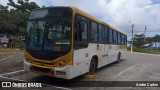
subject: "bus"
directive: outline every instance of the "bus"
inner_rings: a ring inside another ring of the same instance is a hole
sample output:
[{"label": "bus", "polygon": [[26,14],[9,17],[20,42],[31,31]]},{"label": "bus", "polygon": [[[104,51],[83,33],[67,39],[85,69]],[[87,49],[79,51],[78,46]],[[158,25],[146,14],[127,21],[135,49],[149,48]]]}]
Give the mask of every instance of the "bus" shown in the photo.
[{"label": "bus", "polygon": [[33,10],[30,14],[27,27],[26,34],[25,42],[24,61],[23,59],[24,65],[24,71],[37,73],[38,74],[50,76],[58,78],[71,79],[86,73],[93,73],[99,68],[106,65],[114,62],[118,62],[126,56],[127,44],[127,35],[123,32],[116,29],[110,25],[100,20],[75,7],[44,7],[46,8],[41,8]]}]

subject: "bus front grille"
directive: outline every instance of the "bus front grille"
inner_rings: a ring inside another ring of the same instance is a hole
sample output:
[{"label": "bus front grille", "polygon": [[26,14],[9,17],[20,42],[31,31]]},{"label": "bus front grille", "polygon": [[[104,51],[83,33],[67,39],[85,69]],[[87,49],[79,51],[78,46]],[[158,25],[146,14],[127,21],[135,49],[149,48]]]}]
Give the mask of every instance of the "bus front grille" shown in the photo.
[{"label": "bus front grille", "polygon": [[37,66],[33,66],[31,67],[33,71],[41,72],[46,73],[50,73],[51,69],[38,67]]},{"label": "bus front grille", "polygon": [[37,59],[46,60],[51,61],[49,60],[54,60],[66,54],[67,53],[62,53],[48,52],[42,51],[42,52],[31,50],[26,48],[26,51],[33,57]]}]

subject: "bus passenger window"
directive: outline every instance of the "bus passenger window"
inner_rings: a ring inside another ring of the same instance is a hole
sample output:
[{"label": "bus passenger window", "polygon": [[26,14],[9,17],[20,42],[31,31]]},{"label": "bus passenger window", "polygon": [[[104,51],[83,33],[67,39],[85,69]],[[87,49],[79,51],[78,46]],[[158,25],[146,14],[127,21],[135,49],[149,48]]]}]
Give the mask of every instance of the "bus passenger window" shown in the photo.
[{"label": "bus passenger window", "polygon": [[103,37],[104,31],[103,33],[102,25],[99,25],[99,42],[102,43],[103,41]]},{"label": "bus passenger window", "polygon": [[113,31],[113,40],[114,44],[117,44],[117,32],[115,31]]},{"label": "bus passenger window", "polygon": [[108,27],[104,27],[104,37],[105,43],[108,43]]},{"label": "bus passenger window", "polygon": [[80,32],[81,32],[80,36],[81,34],[81,39],[79,40],[84,41],[88,41],[88,36],[87,38],[88,34],[87,36],[88,29],[87,31],[88,26],[87,28],[87,23],[83,22],[81,23],[84,24],[80,26],[81,30]]},{"label": "bus passenger window", "polygon": [[125,34],[125,45],[127,45],[127,36]]},{"label": "bus passenger window", "polygon": [[112,33],[112,29],[109,29],[109,44],[112,44],[113,42]]},{"label": "bus passenger window", "polygon": [[77,22],[76,20],[77,24],[76,22],[75,35],[75,41],[88,41],[88,25],[85,19],[86,18],[84,18],[80,16],[75,17],[77,18]]},{"label": "bus passenger window", "polygon": [[122,34],[118,33],[118,44],[121,44],[121,35]]},{"label": "bus passenger window", "polygon": [[98,41],[98,28],[97,23],[93,22],[91,22],[91,28],[92,38],[92,42],[97,43]]},{"label": "bus passenger window", "polygon": [[125,43],[125,38],[123,34],[122,35],[122,45],[126,44]]},{"label": "bus passenger window", "polygon": [[75,49],[77,50],[78,49],[87,48],[88,46],[88,24],[86,18],[79,16],[77,18],[78,21],[76,21],[77,23],[76,22],[75,35]]}]

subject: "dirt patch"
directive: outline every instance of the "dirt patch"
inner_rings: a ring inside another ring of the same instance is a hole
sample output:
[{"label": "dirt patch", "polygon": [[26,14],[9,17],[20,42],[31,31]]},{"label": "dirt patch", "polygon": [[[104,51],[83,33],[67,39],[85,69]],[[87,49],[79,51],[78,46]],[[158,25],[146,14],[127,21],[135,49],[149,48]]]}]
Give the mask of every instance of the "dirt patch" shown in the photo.
[{"label": "dirt patch", "polygon": [[0,61],[7,57],[21,53],[23,52],[18,49],[2,49],[1,47],[0,52]]},{"label": "dirt patch", "polygon": [[23,68],[23,54],[22,53],[20,54],[21,53],[18,54],[13,56],[2,61],[0,61],[0,66],[1,70],[0,68],[0,74],[2,74],[14,71],[18,70],[22,70]]}]

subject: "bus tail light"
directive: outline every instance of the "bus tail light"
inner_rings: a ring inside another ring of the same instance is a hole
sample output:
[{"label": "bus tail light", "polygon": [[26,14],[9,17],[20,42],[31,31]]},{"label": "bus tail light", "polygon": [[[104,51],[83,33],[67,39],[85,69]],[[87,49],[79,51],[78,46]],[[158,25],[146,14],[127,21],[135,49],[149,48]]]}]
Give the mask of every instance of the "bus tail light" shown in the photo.
[{"label": "bus tail light", "polygon": [[60,71],[56,71],[56,75],[66,75],[66,72]]}]

